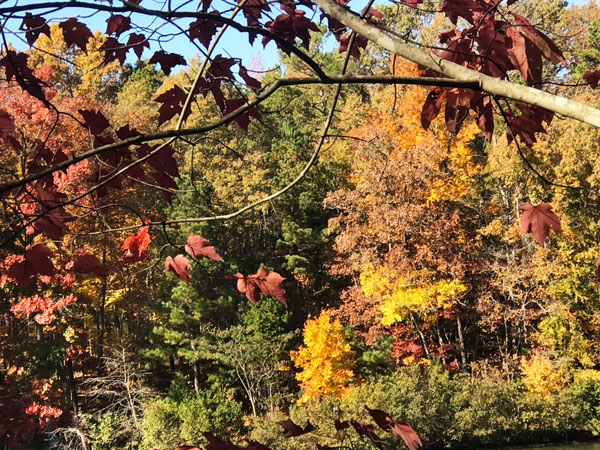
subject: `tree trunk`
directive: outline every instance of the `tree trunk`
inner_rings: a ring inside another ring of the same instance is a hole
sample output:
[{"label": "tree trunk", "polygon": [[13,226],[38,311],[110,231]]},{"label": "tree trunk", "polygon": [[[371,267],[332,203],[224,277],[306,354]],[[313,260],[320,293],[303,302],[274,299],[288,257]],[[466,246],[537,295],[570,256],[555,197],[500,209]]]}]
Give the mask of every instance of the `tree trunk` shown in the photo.
[{"label": "tree trunk", "polygon": [[463,334],[462,329],[462,325],[459,314],[456,316],[457,328],[457,329],[459,341],[459,347],[461,359],[462,367],[463,369],[466,368],[466,358],[465,351]]},{"label": "tree trunk", "polygon": [[68,384],[71,403],[72,405],[73,413],[75,416],[78,415],[78,399],[75,379],[74,377],[72,361],[69,357],[66,360],[66,367]]},{"label": "tree trunk", "polygon": [[[103,277],[100,296],[100,304],[98,314],[98,334],[97,351],[98,361],[97,372],[100,377],[104,372],[103,350],[104,342],[105,320],[105,307],[107,288],[107,277]],[[102,259],[102,264],[105,265],[106,261],[106,245],[104,245]]]}]

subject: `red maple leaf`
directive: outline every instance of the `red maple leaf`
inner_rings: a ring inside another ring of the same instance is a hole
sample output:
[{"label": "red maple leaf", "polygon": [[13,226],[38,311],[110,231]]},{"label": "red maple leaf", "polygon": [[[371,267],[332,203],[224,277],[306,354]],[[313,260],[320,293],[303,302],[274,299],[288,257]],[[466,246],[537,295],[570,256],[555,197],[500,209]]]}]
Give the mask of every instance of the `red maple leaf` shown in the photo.
[{"label": "red maple leaf", "polygon": [[589,84],[592,89],[596,89],[600,81],[600,70],[593,71],[587,70],[583,75],[584,80]]},{"label": "red maple leaf", "polygon": [[85,126],[95,135],[99,135],[106,129],[111,125],[108,120],[100,111],[86,110],[78,110],[79,113],[83,118]]},{"label": "red maple leaf", "polygon": [[[301,40],[301,45],[307,50],[309,49],[310,37],[309,30],[319,32],[318,27],[305,16],[305,11],[296,9],[288,14],[281,14],[276,17],[274,21],[270,21],[265,24],[268,31],[279,36],[288,41],[294,42],[297,37]],[[272,39],[268,36],[264,36],[262,41],[263,47]],[[277,44],[285,53],[290,52],[286,48],[282,48],[278,42]]]},{"label": "red maple leaf", "polygon": [[14,122],[11,115],[7,112],[1,109],[0,110],[0,138],[6,139],[6,138],[14,133],[15,129]]},{"label": "red maple leaf", "polygon": [[28,55],[23,52],[18,53],[13,50],[9,50],[4,57],[0,58],[0,66],[5,68],[6,79],[9,80],[14,77],[15,80],[23,89],[42,101],[46,100],[42,87],[47,86],[43,81],[36,77],[33,71],[28,67]]},{"label": "red maple leaf", "polygon": [[187,284],[189,284],[189,274],[191,267],[190,263],[184,255],[178,254],[173,258],[168,256],[165,261],[165,270],[170,271],[174,273],[182,280]]},{"label": "red maple leaf", "polygon": [[73,43],[77,46],[87,54],[87,41],[94,36],[85,24],[80,22],[76,18],[72,17],[61,23],[58,26],[62,29],[65,42],[69,48]]},{"label": "red maple leaf", "polygon": [[149,226],[143,226],[135,234],[127,237],[120,246],[120,250],[124,252],[123,256],[124,262],[129,263],[141,261],[145,260],[148,256],[148,252],[146,250],[150,242],[150,237],[148,232]]},{"label": "red maple leaf", "polygon": [[[164,172],[174,177],[179,177],[179,171],[177,162],[174,156],[174,149],[169,145],[167,145],[150,157],[147,162],[159,172]],[[144,143],[137,148],[136,152],[140,158],[145,156],[152,152],[156,147]]]},{"label": "red maple leaf", "polygon": [[[233,119],[241,128],[247,131],[249,126],[250,121],[250,117],[260,118],[260,114],[257,108],[253,106],[243,113],[236,115]],[[225,106],[223,110],[223,115],[229,114],[246,104],[247,100],[242,98],[237,99],[231,99],[225,100]]]},{"label": "red maple leaf", "polygon": [[[187,97],[186,93],[179,86],[175,85],[173,87],[152,100],[163,104],[159,107],[159,125],[169,120],[181,112],[184,103]],[[189,114],[189,108],[187,113]]]},{"label": "red maple leaf", "polygon": [[138,59],[140,59],[144,48],[150,48],[148,41],[144,34],[131,33],[127,42],[127,46],[132,48]]},{"label": "red maple leaf", "polygon": [[287,303],[285,297],[285,289],[281,286],[281,282],[286,279],[278,273],[261,268],[254,275],[244,276],[240,273],[236,273],[233,278],[237,278],[237,289],[239,293],[243,293],[254,306],[260,298],[260,292],[267,296],[271,296],[275,298],[287,307]]},{"label": "red maple leaf", "polygon": [[76,255],[72,262],[67,268],[69,268],[76,272],[88,273],[92,273],[97,275],[101,277],[106,277],[107,275],[105,268],[102,265],[97,257],[91,254],[87,253],[86,254]]},{"label": "red maple leaf", "polygon": [[529,21],[519,14],[511,13],[514,19],[516,24],[520,26],[522,32],[539,50],[544,56],[547,59],[554,64],[562,63],[566,65],[566,61],[562,52],[551,39],[550,39],[543,33],[534,27]]},{"label": "red maple leaf", "polygon": [[381,410],[366,408],[367,410],[379,427],[385,430],[391,431],[394,437],[400,437],[405,443],[410,450],[414,450],[423,445],[417,433],[406,422],[398,421],[390,416],[387,412]]},{"label": "red maple leaf", "polygon": [[446,90],[439,88],[433,88],[429,93],[426,99],[421,112],[421,124],[424,129],[427,130],[431,122],[436,118],[440,111],[446,94]]},{"label": "red maple leaf", "polygon": [[206,74],[206,79],[210,81],[210,80],[221,79],[234,80],[234,76],[230,68],[236,63],[236,60],[232,58],[224,58],[221,54],[215,56]]},{"label": "red maple leaf", "polygon": [[304,429],[295,423],[289,418],[283,421],[279,421],[276,423],[283,427],[284,431],[284,437],[287,438],[299,436],[310,432],[314,430],[315,428],[309,421]]},{"label": "red maple leaf", "polygon": [[552,210],[552,206],[547,203],[541,203],[535,206],[528,202],[518,209],[524,213],[521,215],[520,234],[531,232],[535,240],[543,247],[545,241],[548,237],[551,229],[558,234],[562,234],[562,231],[559,218]]},{"label": "red maple leaf", "polygon": [[35,42],[39,36],[42,33],[50,37],[50,29],[46,21],[43,17],[39,16],[34,16],[31,12],[27,12],[24,17],[22,23],[20,27],[21,30],[25,31],[26,40],[31,47]]},{"label": "red maple leaf", "polygon": [[262,82],[257,79],[249,75],[247,69],[243,66],[240,65],[239,71],[238,72],[240,76],[244,81],[249,88],[254,89],[260,89],[262,86]]},{"label": "red maple leaf", "polygon": [[126,59],[126,55],[129,48],[125,45],[120,43],[114,37],[108,37],[99,49],[100,51],[104,51],[105,53],[103,64],[107,64],[115,60],[119,60],[120,64],[123,65]]},{"label": "red maple leaf", "polygon": [[[355,59],[360,59],[360,50],[365,48],[367,44],[368,40],[362,36],[356,34],[350,53]],[[347,52],[348,46],[350,42],[350,36],[344,36],[340,38],[339,53]]]},{"label": "red maple leaf", "polygon": [[160,50],[155,52],[149,61],[152,64],[159,63],[163,71],[166,75],[170,74],[172,68],[177,65],[187,65],[186,61],[184,57],[178,54],[174,53],[168,53],[163,50]]},{"label": "red maple leaf", "polygon": [[[210,44],[212,38],[216,32],[218,28],[222,26],[222,24],[213,20],[201,19],[200,18],[190,24],[189,31],[189,35],[190,39],[198,39],[207,49]],[[218,11],[213,11],[213,13],[218,15]]]},{"label": "red maple leaf", "polygon": [[26,249],[23,260],[14,262],[8,269],[7,274],[9,277],[14,279],[16,283],[22,286],[28,286],[31,280],[37,275],[43,275],[52,276],[54,273],[54,265],[50,259],[53,255],[51,250],[42,244],[38,244],[30,248]]},{"label": "red maple leaf", "polygon": [[106,34],[110,35],[114,33],[117,36],[130,29],[131,29],[131,21],[129,17],[121,15],[115,14],[117,15],[112,15],[106,20],[107,26]]},{"label": "red maple leaf", "polygon": [[223,258],[215,251],[213,246],[208,245],[206,239],[200,236],[196,235],[192,235],[187,238],[187,243],[185,246],[185,250],[192,258],[197,259],[201,257],[209,258],[214,260],[223,261]]}]

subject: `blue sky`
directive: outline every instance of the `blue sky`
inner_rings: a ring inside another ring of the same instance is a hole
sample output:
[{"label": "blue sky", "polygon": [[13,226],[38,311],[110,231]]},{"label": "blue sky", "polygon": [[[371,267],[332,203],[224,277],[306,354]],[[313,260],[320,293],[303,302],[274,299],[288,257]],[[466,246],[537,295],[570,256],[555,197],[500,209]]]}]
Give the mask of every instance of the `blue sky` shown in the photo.
[{"label": "blue sky", "polygon": [[[223,36],[215,54],[221,54],[232,57],[242,58],[244,65],[256,68],[256,63],[260,62],[264,68],[270,68],[278,64],[278,54],[275,43],[271,42],[263,49],[260,36],[256,38],[253,47],[249,44],[247,35],[229,27]],[[197,49],[183,37],[179,36],[164,44],[164,50],[171,52],[180,53],[187,59],[198,53]],[[98,29],[104,32],[106,28],[105,21],[109,13],[98,13],[84,20],[92,30]],[[25,49],[27,44],[14,37],[9,38],[17,49]],[[86,12],[80,9],[72,9],[68,12],[63,13],[65,17],[80,14],[85,16]],[[159,48],[159,43],[153,43],[151,51],[145,50],[143,57],[150,57],[153,51]],[[569,3],[578,5],[588,3],[589,0],[570,0]],[[367,0],[354,0],[353,6],[358,9]],[[15,23],[4,29],[18,28],[20,21]],[[146,25],[152,27],[150,19]],[[134,58],[132,51],[129,58]],[[246,20],[240,17],[243,23]],[[215,4],[219,0],[213,0]],[[229,55],[228,51],[233,52]],[[312,19],[318,20],[318,17]]]}]

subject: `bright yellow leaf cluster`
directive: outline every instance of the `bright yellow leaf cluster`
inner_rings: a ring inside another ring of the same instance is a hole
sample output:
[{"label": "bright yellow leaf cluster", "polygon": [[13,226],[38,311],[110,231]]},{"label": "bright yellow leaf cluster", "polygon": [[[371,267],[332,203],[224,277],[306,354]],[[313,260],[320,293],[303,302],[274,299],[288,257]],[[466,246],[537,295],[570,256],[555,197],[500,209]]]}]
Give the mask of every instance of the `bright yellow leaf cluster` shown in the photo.
[{"label": "bright yellow leaf cluster", "polygon": [[547,396],[554,392],[559,391],[563,386],[564,382],[559,372],[554,366],[548,357],[540,354],[535,354],[529,359],[522,357],[520,367],[523,376],[522,381],[530,392],[536,393],[540,395]]},{"label": "bright yellow leaf cluster", "polygon": [[447,310],[455,305],[457,296],[466,291],[468,287],[458,278],[448,280],[444,279],[422,283],[415,283],[412,279],[422,279],[425,274],[421,272],[416,272],[407,277],[400,276],[392,278],[387,274],[384,268],[368,269],[361,273],[360,280],[364,295],[368,297],[380,296],[382,300],[381,310],[382,314],[381,321],[384,325],[391,325],[405,320],[410,312],[417,312],[425,316],[425,320],[435,319],[435,313],[440,310]]},{"label": "bright yellow leaf cluster", "polygon": [[295,365],[302,369],[296,376],[304,392],[296,403],[302,404],[313,398],[317,398],[325,395],[332,394],[339,398],[344,393],[354,377],[353,368],[355,364],[355,353],[351,350],[347,335],[338,319],[332,321],[329,311],[322,311],[319,317],[307,320],[303,329],[304,345],[297,351],[291,352],[291,358]]}]

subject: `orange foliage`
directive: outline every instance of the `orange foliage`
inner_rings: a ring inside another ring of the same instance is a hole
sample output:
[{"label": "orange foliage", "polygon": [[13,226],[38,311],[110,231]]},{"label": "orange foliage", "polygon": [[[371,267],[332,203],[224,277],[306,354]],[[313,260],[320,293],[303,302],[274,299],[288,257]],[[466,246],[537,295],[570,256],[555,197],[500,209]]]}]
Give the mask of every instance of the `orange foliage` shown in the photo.
[{"label": "orange foliage", "polygon": [[344,392],[354,377],[353,368],[355,364],[355,355],[351,348],[339,319],[332,322],[329,311],[322,311],[318,318],[308,319],[304,327],[304,345],[297,351],[291,352],[291,357],[295,365],[303,370],[295,376],[304,392],[297,401],[298,405],[304,403],[311,399],[330,394],[334,395],[339,398]]}]

